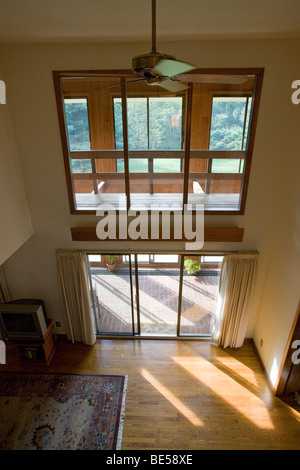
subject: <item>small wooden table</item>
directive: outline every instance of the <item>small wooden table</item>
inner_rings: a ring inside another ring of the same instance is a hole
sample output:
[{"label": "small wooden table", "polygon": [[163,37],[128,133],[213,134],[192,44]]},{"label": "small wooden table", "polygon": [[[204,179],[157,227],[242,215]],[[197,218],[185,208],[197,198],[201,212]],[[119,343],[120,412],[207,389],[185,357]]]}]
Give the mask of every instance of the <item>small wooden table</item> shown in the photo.
[{"label": "small wooden table", "polygon": [[55,352],[55,343],[54,338],[52,332],[54,325],[53,320],[49,320],[48,328],[44,336],[39,338],[17,338],[12,337],[8,338],[7,343],[7,354],[9,354],[9,349],[12,354],[17,346],[23,360],[27,360],[31,362],[39,361],[40,362],[46,362],[48,366],[50,364]]}]

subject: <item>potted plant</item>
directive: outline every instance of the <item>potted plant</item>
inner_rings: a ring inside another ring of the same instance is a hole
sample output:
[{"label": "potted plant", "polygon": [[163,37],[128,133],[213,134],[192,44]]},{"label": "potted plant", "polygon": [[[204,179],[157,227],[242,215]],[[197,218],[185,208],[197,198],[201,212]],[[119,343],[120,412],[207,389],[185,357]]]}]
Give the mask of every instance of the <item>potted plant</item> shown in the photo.
[{"label": "potted plant", "polygon": [[192,274],[196,275],[201,269],[201,266],[199,261],[194,259],[187,259],[184,261],[184,265],[185,269],[188,273],[188,274]]},{"label": "potted plant", "polygon": [[117,256],[115,255],[107,255],[108,263],[107,261],[106,265],[108,269],[108,270],[113,271],[115,270],[116,264],[116,260]]}]

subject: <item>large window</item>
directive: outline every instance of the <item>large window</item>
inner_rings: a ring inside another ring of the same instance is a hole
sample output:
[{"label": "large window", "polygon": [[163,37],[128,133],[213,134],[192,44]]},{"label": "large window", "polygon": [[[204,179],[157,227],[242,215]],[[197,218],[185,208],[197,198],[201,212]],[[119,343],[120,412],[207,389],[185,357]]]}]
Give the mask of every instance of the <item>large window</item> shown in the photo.
[{"label": "large window", "polygon": [[189,84],[188,90],[178,93],[171,93],[158,86],[150,86],[142,80],[138,80],[129,73],[91,73],[72,76],[59,72],[54,72],[56,90],[71,210],[74,214],[83,212],[94,214],[99,206],[120,209],[136,209],[141,206],[150,209],[152,205],[184,207],[186,203],[204,205],[205,213],[216,214],[220,213],[240,214],[244,211],[249,177],[263,70],[241,70],[244,78],[243,83],[202,83]]}]

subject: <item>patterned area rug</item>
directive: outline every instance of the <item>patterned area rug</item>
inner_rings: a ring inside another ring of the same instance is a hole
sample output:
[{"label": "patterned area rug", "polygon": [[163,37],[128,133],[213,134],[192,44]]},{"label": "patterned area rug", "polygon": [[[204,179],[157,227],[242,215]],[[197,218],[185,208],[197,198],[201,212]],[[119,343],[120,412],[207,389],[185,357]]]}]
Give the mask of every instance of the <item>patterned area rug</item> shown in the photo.
[{"label": "patterned area rug", "polygon": [[125,399],[127,384],[127,376],[88,375],[35,374],[19,373],[0,373],[0,450],[121,450],[121,445]]}]

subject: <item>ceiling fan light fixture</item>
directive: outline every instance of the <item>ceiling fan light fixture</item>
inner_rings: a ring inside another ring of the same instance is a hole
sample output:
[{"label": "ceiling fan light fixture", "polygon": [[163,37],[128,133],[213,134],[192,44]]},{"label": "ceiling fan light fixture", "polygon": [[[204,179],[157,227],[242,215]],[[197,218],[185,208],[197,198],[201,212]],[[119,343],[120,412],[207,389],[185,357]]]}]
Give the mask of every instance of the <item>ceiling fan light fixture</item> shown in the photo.
[{"label": "ceiling fan light fixture", "polygon": [[[134,74],[144,78],[149,85],[162,85],[164,81],[169,79],[175,75],[190,71],[196,68],[195,66],[182,62],[176,60],[173,55],[159,53],[156,49],[156,0],[152,0],[152,49],[150,53],[136,56],[132,59],[132,70]],[[167,83],[165,87],[167,90]]]},{"label": "ceiling fan light fixture", "polygon": [[198,68],[188,63],[177,60],[172,56],[168,54],[162,54],[156,51],[156,0],[152,0],[152,49],[149,53],[136,56],[132,60],[132,72],[139,77],[139,80],[145,80],[148,85],[157,85],[171,92],[176,92],[188,89],[187,83],[209,83],[234,84],[238,85],[247,81],[248,77],[241,75],[226,75],[214,74],[216,75],[205,74],[187,73]]},{"label": "ceiling fan light fixture", "polygon": [[132,70],[135,74],[139,75],[144,76],[145,69],[147,71],[154,69],[153,68],[160,62],[164,60],[175,60],[175,57],[172,56],[167,54],[163,54],[156,52],[149,52],[151,53],[135,56],[132,60]]}]

